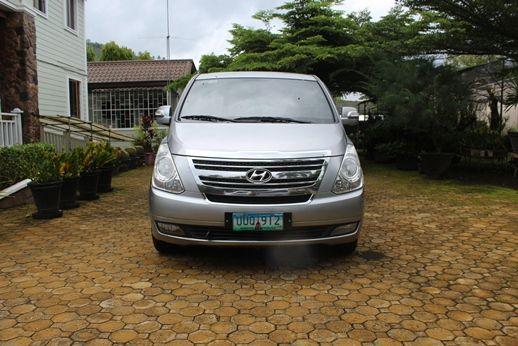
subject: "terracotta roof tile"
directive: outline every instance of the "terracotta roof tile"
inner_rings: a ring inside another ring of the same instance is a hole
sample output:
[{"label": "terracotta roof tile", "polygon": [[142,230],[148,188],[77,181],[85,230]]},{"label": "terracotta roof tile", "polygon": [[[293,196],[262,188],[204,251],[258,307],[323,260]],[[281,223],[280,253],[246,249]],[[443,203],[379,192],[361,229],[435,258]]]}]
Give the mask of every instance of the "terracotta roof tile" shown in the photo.
[{"label": "terracotta roof tile", "polygon": [[151,61],[120,61],[92,62],[88,63],[88,83],[93,84],[121,83],[140,82],[151,82],[175,80],[185,75],[190,74],[195,71],[194,61],[190,60],[153,60]]}]

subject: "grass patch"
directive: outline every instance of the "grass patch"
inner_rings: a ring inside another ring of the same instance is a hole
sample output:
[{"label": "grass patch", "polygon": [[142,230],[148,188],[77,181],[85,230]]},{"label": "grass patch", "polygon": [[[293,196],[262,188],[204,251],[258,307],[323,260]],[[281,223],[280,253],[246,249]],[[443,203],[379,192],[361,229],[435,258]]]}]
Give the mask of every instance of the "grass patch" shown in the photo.
[{"label": "grass patch", "polygon": [[389,189],[398,195],[415,196],[420,196],[452,203],[457,204],[471,204],[484,205],[496,203],[511,204],[518,205],[518,192],[516,189],[486,184],[460,182],[456,180],[436,180],[430,179],[416,172],[401,171],[389,165],[382,165],[364,161],[363,164],[366,177],[367,191],[369,184],[378,190]]}]

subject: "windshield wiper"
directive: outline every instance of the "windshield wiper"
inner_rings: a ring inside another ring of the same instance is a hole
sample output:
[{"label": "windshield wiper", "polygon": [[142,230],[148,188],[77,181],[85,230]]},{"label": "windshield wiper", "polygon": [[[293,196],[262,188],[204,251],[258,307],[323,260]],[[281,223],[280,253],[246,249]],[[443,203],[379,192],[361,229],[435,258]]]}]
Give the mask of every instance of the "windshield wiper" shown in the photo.
[{"label": "windshield wiper", "polygon": [[298,120],[286,117],[275,117],[267,116],[263,117],[259,116],[253,116],[251,117],[242,117],[234,119],[234,121],[239,122],[257,122],[278,123],[295,123],[306,124],[310,123],[310,122]]},{"label": "windshield wiper", "polygon": [[234,122],[234,120],[225,118],[208,115],[188,115],[186,116],[181,116],[180,119],[195,120],[213,122]]}]

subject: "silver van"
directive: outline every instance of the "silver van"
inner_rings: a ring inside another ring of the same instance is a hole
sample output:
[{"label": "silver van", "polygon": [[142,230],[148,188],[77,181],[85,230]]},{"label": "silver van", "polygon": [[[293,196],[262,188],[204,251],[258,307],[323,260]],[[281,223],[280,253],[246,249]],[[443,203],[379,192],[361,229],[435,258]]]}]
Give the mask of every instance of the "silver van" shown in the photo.
[{"label": "silver van", "polygon": [[315,76],[286,73],[260,72],[230,72],[197,75],[187,85],[173,114],[161,117],[160,122],[170,124],[169,135],[162,143],[158,151],[149,195],[153,242],[158,252],[170,251],[171,245],[244,246],[266,246],[328,244],[341,244],[348,253],[356,248],[363,217],[363,174],[355,147],[346,135],[343,124],[350,120],[339,116],[327,87]]}]

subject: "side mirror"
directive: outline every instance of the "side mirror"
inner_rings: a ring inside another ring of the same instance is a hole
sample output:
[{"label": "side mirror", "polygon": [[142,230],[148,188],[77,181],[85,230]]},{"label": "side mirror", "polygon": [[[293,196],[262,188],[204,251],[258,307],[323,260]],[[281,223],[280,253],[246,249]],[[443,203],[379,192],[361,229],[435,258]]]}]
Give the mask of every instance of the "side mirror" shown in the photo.
[{"label": "side mirror", "polygon": [[344,126],[350,126],[350,127],[359,125],[359,114],[357,111],[353,110],[348,110],[342,109],[341,121]]},{"label": "side mirror", "polygon": [[158,124],[163,125],[169,126],[171,121],[171,117],[170,112],[171,108],[161,107],[155,112],[155,120],[156,120]]}]

